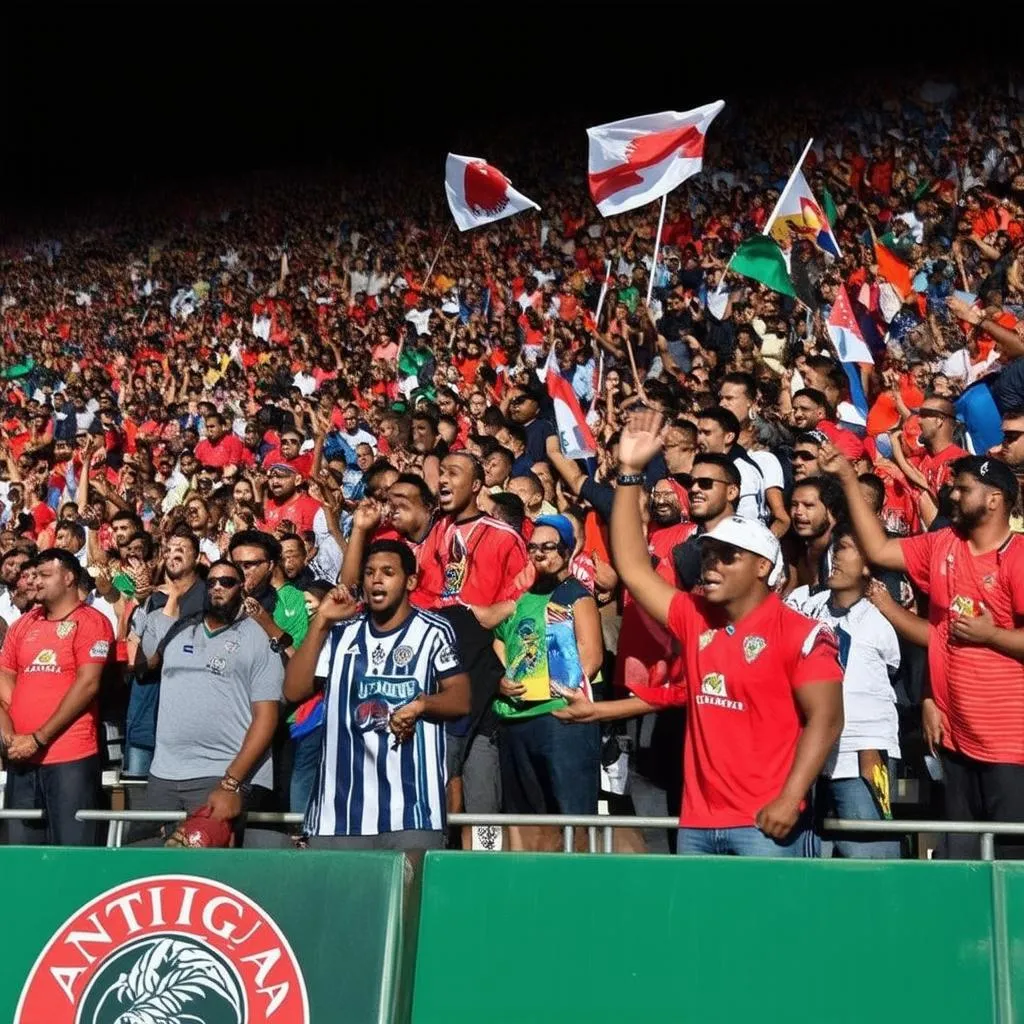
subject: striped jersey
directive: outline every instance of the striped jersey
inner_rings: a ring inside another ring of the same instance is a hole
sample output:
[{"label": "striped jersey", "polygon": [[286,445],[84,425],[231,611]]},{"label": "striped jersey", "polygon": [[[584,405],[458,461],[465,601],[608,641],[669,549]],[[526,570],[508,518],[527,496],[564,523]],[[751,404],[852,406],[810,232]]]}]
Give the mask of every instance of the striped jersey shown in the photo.
[{"label": "striped jersey", "polygon": [[444,725],[417,719],[414,736],[398,745],[388,727],[391,713],[420,695],[436,694],[443,680],[462,671],[455,634],[449,622],[434,613],[414,609],[402,624],[386,633],[376,630],[367,612],[334,626],[320,655],[315,675],[325,680],[324,701],[325,728],[316,780],[305,820],[306,834],[324,836],[363,836],[406,830],[443,830],[446,826],[446,766]]}]

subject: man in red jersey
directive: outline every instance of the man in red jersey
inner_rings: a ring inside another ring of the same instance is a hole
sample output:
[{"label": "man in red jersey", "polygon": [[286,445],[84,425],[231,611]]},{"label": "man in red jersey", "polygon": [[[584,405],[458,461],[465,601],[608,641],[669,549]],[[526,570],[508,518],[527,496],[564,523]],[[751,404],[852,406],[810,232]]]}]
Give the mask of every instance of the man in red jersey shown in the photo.
[{"label": "man in red jersey", "polygon": [[[906,538],[889,538],[860,492],[856,474],[840,453],[829,447],[821,455],[822,468],[838,477],[845,492],[858,545],[871,563],[882,568],[906,571],[912,582],[929,596],[928,651],[930,691],[921,704],[925,737],[934,752],[941,748],[946,794],[946,813],[952,821],[1024,821],[1024,630],[1018,628],[1024,616],[1024,539],[1012,533],[1009,520],[1020,490],[1011,468],[993,457],[968,456],[953,463],[953,526]],[[949,836],[949,855],[958,859],[978,855],[977,836]],[[1024,846],[1019,840],[1001,843],[997,836],[997,855],[1015,859],[1024,856]]]},{"label": "man in red jersey", "polygon": [[114,638],[110,623],[102,613],[81,603],[78,588],[80,567],[74,555],[59,549],[49,549],[38,555],[36,573],[38,606],[20,617],[11,627],[0,650],[0,738],[8,771],[7,806],[13,809],[41,809],[45,813],[43,822],[9,821],[10,843],[70,845],[95,845],[96,824],[76,821],[76,810],[96,807],[101,777],[98,737],[98,695],[102,670],[109,657]]},{"label": "man in red jersey", "polygon": [[323,506],[306,492],[298,490],[299,477],[296,470],[288,463],[276,463],[270,466],[267,481],[268,494],[264,502],[264,515],[258,525],[261,530],[273,533],[282,521],[287,520],[294,524],[293,532],[301,534],[313,530],[319,536],[327,532]]},{"label": "man in red jersey", "polygon": [[242,441],[236,434],[229,430],[224,418],[220,413],[210,411],[205,418],[205,438],[196,445],[195,456],[199,463],[206,467],[223,469],[228,466],[238,467],[251,463],[251,455],[246,449]]},{"label": "man in red jersey", "polygon": [[517,588],[515,580],[528,562],[524,541],[512,527],[482,513],[477,506],[477,499],[483,484],[484,476],[481,462],[467,452],[452,452],[441,461],[439,471],[439,504],[442,515],[424,542],[419,554],[420,570],[432,573],[440,569],[442,579],[439,606],[458,604],[486,607],[518,598],[522,588]]},{"label": "man in red jersey", "polygon": [[634,698],[591,705],[567,693],[571,705],[557,714],[567,719],[600,720],[643,714],[664,705],[686,703],[682,809],[677,852],[684,854],[721,854],[798,857],[813,853],[813,838],[806,798],[843,728],[842,677],[831,632],[784,605],[772,590],[784,571],[778,540],[759,522],[737,516],[726,518],[700,537],[703,592],[698,597],[676,589],[650,566],[638,503],[644,468],[662,447],[661,414],[649,411],[635,415],[621,436],[619,451],[619,472],[611,522],[612,555],[617,572],[639,605],[679,641],[685,680],[670,687],[634,687]]}]

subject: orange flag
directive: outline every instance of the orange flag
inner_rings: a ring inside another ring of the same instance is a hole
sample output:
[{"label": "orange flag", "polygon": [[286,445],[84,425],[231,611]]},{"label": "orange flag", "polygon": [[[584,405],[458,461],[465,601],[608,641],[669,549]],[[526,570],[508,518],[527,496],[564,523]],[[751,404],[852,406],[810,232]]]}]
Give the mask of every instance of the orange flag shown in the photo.
[{"label": "orange flag", "polygon": [[912,290],[912,280],[910,268],[896,257],[890,250],[880,243],[875,242],[875,255],[878,268],[878,276],[889,282],[899,294],[905,300]]}]

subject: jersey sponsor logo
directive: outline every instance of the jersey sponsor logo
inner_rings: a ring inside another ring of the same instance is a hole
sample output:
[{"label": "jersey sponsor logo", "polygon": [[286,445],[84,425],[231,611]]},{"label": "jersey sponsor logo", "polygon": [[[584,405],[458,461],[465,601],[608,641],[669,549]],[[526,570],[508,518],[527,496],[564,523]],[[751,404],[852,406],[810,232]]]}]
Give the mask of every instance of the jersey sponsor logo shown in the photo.
[{"label": "jersey sponsor logo", "polygon": [[382,732],[386,730],[390,715],[390,706],[385,699],[364,700],[356,706],[354,716],[357,729],[363,732]]},{"label": "jersey sponsor logo", "polygon": [[356,695],[358,700],[363,701],[377,697],[396,702],[405,702],[415,697],[418,691],[418,684],[416,680],[408,677],[366,677],[360,680],[356,688]]},{"label": "jersey sponsor logo", "polygon": [[272,918],[246,895],[216,881],[192,876],[160,875],[131,881],[106,891],[75,912],[52,936],[30,972],[14,1015],[14,1024],[243,1024],[257,1020],[275,1024],[310,1024],[308,1000],[303,975],[291,947]]},{"label": "jersey sponsor logo", "polygon": [[701,685],[701,693],[696,696],[695,700],[698,705],[706,705],[741,711],[745,709],[745,703],[728,698],[725,676],[720,673],[709,673],[702,678]]},{"label": "jersey sponsor logo", "polygon": [[973,598],[961,595],[956,595],[951,602],[950,609],[953,614],[961,616],[972,617],[975,615],[975,608]]},{"label": "jersey sponsor logo", "polygon": [[704,676],[702,680],[701,687],[703,693],[715,696],[726,696],[727,694],[724,675],[720,673],[711,673]]},{"label": "jersey sponsor logo", "polygon": [[747,663],[753,663],[767,646],[767,642],[763,637],[756,635],[749,635],[743,639],[743,649],[744,657]]},{"label": "jersey sponsor logo", "polygon": [[396,666],[403,667],[409,663],[414,658],[414,649],[408,645],[400,645],[393,653],[393,660]]},{"label": "jersey sponsor logo", "polygon": [[371,659],[374,665],[380,665],[385,661],[386,655],[381,644],[378,643],[371,655]]},{"label": "jersey sponsor logo", "polygon": [[60,672],[61,668],[57,661],[56,651],[49,649],[43,649],[38,652],[33,660],[26,668],[26,672],[41,673],[53,673]]},{"label": "jersey sponsor logo", "polygon": [[89,657],[94,658],[105,658],[109,652],[109,642],[105,641],[96,641],[91,646],[89,650]]},{"label": "jersey sponsor logo", "polygon": [[711,630],[707,630],[701,633],[699,637],[699,650],[705,649],[710,643],[713,640],[716,630],[712,629]]},{"label": "jersey sponsor logo", "polygon": [[65,639],[74,631],[76,624],[74,621],[68,621],[66,620],[59,623],[56,628],[56,633],[59,639]]}]

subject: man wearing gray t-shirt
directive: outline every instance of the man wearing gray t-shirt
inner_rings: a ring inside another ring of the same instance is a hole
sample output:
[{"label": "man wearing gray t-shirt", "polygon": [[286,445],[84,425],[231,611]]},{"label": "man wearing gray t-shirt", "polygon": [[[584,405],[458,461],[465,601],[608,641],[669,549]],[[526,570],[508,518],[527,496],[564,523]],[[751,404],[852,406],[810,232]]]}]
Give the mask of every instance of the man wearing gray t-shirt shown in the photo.
[{"label": "man wearing gray t-shirt", "polygon": [[177,620],[161,614],[148,615],[139,643],[148,668],[161,673],[155,749],[146,790],[145,809],[190,811],[207,806],[212,817],[234,823],[236,846],[241,844],[244,810],[251,804],[253,787],[258,791],[272,787],[271,741],[277,724],[283,685],[282,659],[271,650],[265,631],[249,618],[240,615],[243,598],[241,570],[227,560],[215,562],[209,569],[204,612]]}]

